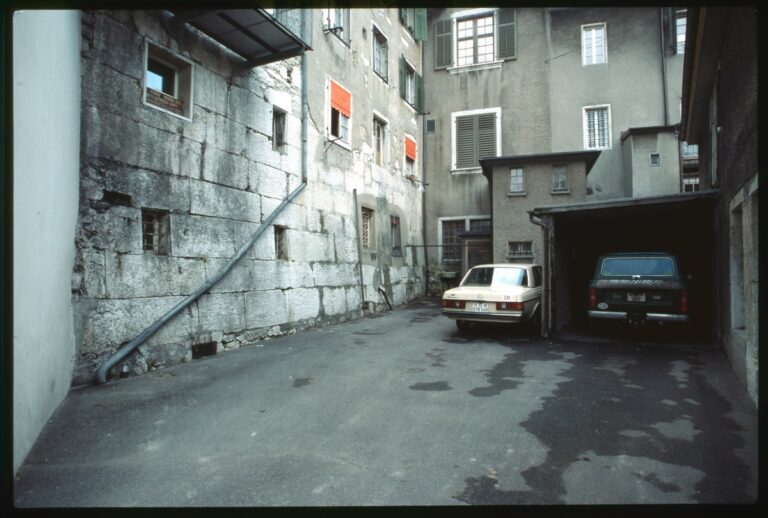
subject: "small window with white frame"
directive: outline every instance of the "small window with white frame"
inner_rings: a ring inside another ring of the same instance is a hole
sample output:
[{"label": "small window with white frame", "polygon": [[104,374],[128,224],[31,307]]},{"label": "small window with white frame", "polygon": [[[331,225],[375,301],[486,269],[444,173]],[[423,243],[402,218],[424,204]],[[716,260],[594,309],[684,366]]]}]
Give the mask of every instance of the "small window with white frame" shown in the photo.
[{"label": "small window with white frame", "polygon": [[509,190],[510,194],[524,194],[525,192],[524,172],[522,168],[510,168],[510,186]]},{"label": "small window with white frame", "polygon": [[651,167],[657,167],[661,166],[661,158],[660,153],[654,152],[656,153],[650,153],[649,158],[649,163]]},{"label": "small window with white frame", "polygon": [[608,149],[611,148],[611,136],[610,105],[604,105],[602,106],[591,106],[583,108],[584,140],[584,148],[588,150]]},{"label": "small window with white frame", "polygon": [[191,121],[193,103],[192,66],[191,62],[166,49],[147,41],[146,46],[146,53],[144,103],[149,106]]},{"label": "small window with white frame", "polygon": [[594,24],[582,25],[582,65],[588,65],[607,63],[606,23],[596,23]]},{"label": "small window with white frame", "polygon": [[510,241],[508,244],[508,249],[507,258],[527,258],[533,256],[532,243],[531,241],[518,241],[514,242]]},{"label": "small window with white frame", "polygon": [[374,24],[372,27],[373,38],[372,39],[372,52],[373,70],[380,78],[386,82],[388,82],[388,40],[381,30]]},{"label": "small window with white frame", "polygon": [[561,164],[553,165],[552,174],[552,192],[559,193],[568,192],[567,175],[567,170],[566,165]]}]

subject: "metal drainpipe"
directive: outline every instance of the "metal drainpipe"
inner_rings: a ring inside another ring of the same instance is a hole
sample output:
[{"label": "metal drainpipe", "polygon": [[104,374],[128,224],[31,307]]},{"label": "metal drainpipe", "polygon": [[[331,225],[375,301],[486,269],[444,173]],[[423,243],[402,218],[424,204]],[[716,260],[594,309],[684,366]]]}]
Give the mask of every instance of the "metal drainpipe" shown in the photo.
[{"label": "metal drainpipe", "polygon": [[[302,173],[300,185],[290,193],[260,226],[247,242],[243,245],[235,256],[211,279],[166,313],[108,359],[99,368],[96,375],[96,383],[101,384],[106,383],[109,370],[121,361],[158,331],[162,327],[205,293],[229,273],[234,266],[247,252],[290,202],[294,200],[307,184],[307,133],[308,115],[307,92],[307,65],[306,54],[302,54],[301,60],[302,82]],[[302,16],[302,30],[305,22]]]},{"label": "metal drainpipe", "polygon": [[[422,151],[421,155],[422,171],[422,227],[422,235],[423,245],[427,244],[427,205],[426,189],[427,183],[426,152],[426,114],[422,115]],[[429,267],[428,246],[423,247],[424,255],[424,296],[429,296]],[[424,44],[422,41],[421,48],[421,55],[422,73],[424,66]],[[426,105],[426,99],[424,101]]]},{"label": "metal drainpipe", "polygon": [[541,328],[542,334],[546,339],[550,334],[551,309],[550,298],[550,281],[551,269],[549,263],[549,225],[536,216],[531,212],[529,212],[529,220],[536,225],[542,227],[544,234],[544,259],[543,264],[546,273],[543,277],[543,284],[544,304],[542,304],[542,309],[546,309],[546,318],[541,318]]},{"label": "metal drainpipe", "polygon": [[[669,124],[667,85],[666,60],[666,54],[663,21],[664,7],[660,7],[660,33],[661,55],[662,81],[663,81],[662,88],[663,92],[664,118],[664,124],[665,126]],[[669,23],[672,23],[671,18]]]},{"label": "metal drainpipe", "polygon": [[362,249],[359,215],[359,206],[358,202],[357,189],[353,189],[353,202],[356,234],[358,254],[358,271],[360,280],[361,302],[361,317],[362,315],[366,304],[365,297],[365,289],[362,264]]}]

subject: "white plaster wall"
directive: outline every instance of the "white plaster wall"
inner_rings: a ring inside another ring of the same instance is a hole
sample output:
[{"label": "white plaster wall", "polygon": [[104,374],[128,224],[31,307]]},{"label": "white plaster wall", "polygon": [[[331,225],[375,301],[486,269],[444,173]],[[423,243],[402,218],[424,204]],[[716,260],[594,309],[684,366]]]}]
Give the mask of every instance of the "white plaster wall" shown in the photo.
[{"label": "white plaster wall", "polygon": [[80,16],[79,11],[18,11],[13,16],[13,39],[14,225],[13,255],[14,415],[14,473],[18,470],[46,422],[67,395],[72,376],[75,345],[71,304],[71,281],[75,249],[74,244],[79,188],[80,98]]}]

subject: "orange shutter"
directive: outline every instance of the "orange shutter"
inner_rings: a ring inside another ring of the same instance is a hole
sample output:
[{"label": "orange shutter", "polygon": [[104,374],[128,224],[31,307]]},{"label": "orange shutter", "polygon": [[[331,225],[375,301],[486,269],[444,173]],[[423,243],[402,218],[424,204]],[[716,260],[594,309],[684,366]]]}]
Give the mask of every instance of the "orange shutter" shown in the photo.
[{"label": "orange shutter", "polygon": [[416,159],[416,141],[406,136],[405,139],[405,153],[407,157],[415,161]]},{"label": "orange shutter", "polygon": [[351,96],[350,92],[346,90],[338,84],[332,80],[330,81],[331,87],[331,107],[337,110],[346,117],[351,117]]}]

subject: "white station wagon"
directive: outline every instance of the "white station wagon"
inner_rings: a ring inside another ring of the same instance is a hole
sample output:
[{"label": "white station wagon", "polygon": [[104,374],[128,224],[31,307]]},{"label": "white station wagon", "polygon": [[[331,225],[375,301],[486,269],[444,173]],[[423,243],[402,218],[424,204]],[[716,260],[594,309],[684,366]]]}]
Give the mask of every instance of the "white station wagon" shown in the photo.
[{"label": "white station wagon", "polygon": [[474,322],[513,323],[530,323],[536,330],[540,321],[540,306],[542,286],[542,269],[539,264],[488,264],[475,266],[468,271],[458,287],[446,291],[442,298],[442,314],[455,320],[458,330],[465,331]]}]

